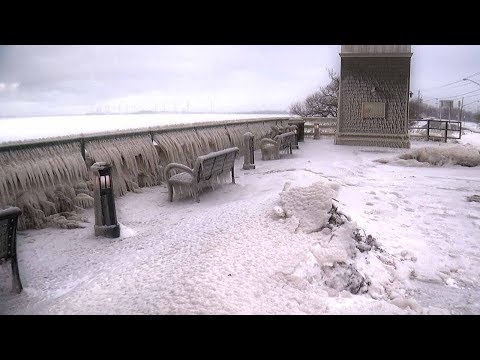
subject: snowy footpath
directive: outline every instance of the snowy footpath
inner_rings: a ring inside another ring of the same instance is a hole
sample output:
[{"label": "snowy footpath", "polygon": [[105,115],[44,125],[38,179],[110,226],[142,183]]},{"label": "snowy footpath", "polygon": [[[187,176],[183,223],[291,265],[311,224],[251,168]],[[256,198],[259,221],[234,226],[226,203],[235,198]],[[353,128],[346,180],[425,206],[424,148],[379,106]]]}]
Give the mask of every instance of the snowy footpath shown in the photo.
[{"label": "snowy footpath", "polygon": [[[96,238],[93,233],[93,208],[83,214],[91,221],[82,229],[50,228],[18,232],[18,258],[24,290],[20,295],[11,294],[10,264],[0,264],[0,313],[5,314],[480,314],[480,203],[467,200],[469,196],[480,193],[480,168],[455,165],[432,166],[412,160],[397,161],[399,155],[426,146],[442,149],[456,145],[430,142],[414,141],[411,149],[335,146],[331,137],[320,140],[307,139],[292,155],[283,155],[281,160],[262,161],[259,150],[255,154],[256,170],[242,170],[243,158],[236,161],[236,184],[227,183],[202,192],[199,204],[188,198],[168,202],[166,186],[144,188],[141,194],[130,193],[116,200],[118,221],[121,225],[121,237],[117,239]],[[478,133],[463,136],[462,142],[476,144]]]}]

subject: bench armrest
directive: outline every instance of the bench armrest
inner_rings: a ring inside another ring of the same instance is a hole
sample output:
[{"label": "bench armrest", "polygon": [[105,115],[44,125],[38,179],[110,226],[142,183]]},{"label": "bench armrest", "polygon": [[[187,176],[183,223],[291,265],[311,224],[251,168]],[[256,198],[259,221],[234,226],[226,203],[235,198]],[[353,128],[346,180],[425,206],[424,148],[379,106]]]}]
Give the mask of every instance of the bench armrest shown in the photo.
[{"label": "bench armrest", "polygon": [[164,174],[165,178],[168,179],[169,177],[169,172],[173,169],[179,169],[190,174],[194,177],[194,173],[192,169],[185,165],[176,163],[170,163],[165,167]]},{"label": "bench armrest", "polygon": [[0,220],[4,220],[4,219],[17,217],[21,215],[22,213],[22,211],[17,207],[10,207],[3,210],[0,210]]}]

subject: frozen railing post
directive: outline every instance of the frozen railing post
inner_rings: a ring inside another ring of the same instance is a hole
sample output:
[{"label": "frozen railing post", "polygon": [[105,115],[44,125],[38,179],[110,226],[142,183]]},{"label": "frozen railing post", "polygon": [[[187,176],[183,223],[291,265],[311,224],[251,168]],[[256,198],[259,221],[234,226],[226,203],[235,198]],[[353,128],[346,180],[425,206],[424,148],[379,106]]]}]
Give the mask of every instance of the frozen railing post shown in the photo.
[{"label": "frozen railing post", "polygon": [[22,212],[18,207],[10,207],[4,210],[0,210],[0,260],[4,259],[6,261],[11,259],[12,273],[12,277],[13,291],[20,293],[23,289],[19,275],[16,246],[16,234],[18,219]]},{"label": "frozen railing post", "polygon": [[94,228],[95,232],[95,236],[102,236],[110,238],[115,238],[120,236],[120,227],[117,222],[114,199],[112,178],[111,173],[111,165],[104,162],[96,162],[91,167],[91,171],[94,178],[94,197],[95,219],[95,224]]},{"label": "frozen railing post", "polygon": [[244,134],[244,144],[245,148],[244,159],[243,169],[246,170],[255,169],[254,156],[254,135],[250,132],[248,132]]},{"label": "frozen railing post", "polygon": [[320,139],[320,127],[319,123],[314,123],[314,139],[316,140]]},{"label": "frozen railing post", "polygon": [[294,144],[292,144],[292,147],[296,149],[298,149],[299,148],[298,143],[298,139],[299,133],[297,125],[291,124],[286,127],[287,132],[292,132],[296,135],[295,136]]},{"label": "frozen railing post", "polygon": [[297,127],[297,138],[298,138],[297,142],[304,142],[305,122],[305,120],[304,119],[292,118],[289,121],[289,125],[296,125]]}]

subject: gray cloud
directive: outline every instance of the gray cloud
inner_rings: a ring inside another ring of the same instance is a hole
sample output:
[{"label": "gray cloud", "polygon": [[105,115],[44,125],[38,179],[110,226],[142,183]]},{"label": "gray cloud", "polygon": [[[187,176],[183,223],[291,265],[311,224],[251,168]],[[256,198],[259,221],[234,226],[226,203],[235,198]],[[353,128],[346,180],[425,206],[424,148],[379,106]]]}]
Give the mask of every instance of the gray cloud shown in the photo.
[{"label": "gray cloud", "polygon": [[[99,106],[109,105],[113,108],[120,106],[135,105],[139,108],[151,107],[156,104],[169,110],[185,108],[188,101],[190,111],[209,111],[212,101],[216,111],[243,111],[259,109],[271,109],[286,110],[292,102],[299,100],[328,81],[327,67],[340,71],[339,46],[94,46],[0,46],[0,115],[14,115],[72,113],[82,113],[95,110]],[[411,91],[429,88],[460,79],[479,70],[480,46],[413,46]],[[427,90],[424,96],[447,96],[451,93]]]}]

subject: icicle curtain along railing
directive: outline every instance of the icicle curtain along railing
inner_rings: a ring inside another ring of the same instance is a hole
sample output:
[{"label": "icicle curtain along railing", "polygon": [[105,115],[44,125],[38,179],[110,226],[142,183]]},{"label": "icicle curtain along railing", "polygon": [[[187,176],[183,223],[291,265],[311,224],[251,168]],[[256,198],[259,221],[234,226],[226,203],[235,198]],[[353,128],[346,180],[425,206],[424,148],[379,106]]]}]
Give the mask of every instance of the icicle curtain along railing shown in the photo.
[{"label": "icicle curtain along railing", "polygon": [[[112,173],[114,177],[115,195],[122,195],[129,191],[138,191],[140,187],[158,185],[163,179],[163,167],[172,162],[178,162],[192,166],[195,159],[199,156],[231,147],[237,147],[244,153],[243,134],[248,131],[254,135],[255,150],[259,148],[259,140],[269,135],[274,125],[284,126],[289,118],[266,118],[262,119],[228,120],[223,122],[210,122],[162,126],[151,128],[33,140],[4,143],[0,145],[0,208],[7,206],[20,206],[24,211],[19,227],[38,227],[46,223],[48,217],[59,212],[71,211],[77,206],[86,207],[92,203],[88,174],[88,169],[95,161],[106,161],[113,164]],[[37,219],[26,219],[34,213]]]},{"label": "icicle curtain along railing", "polygon": [[2,199],[2,203],[8,202],[15,194],[32,189],[39,188],[44,189],[48,187],[66,182],[71,185],[80,180],[87,178],[87,167],[79,151],[79,143],[64,143],[47,146],[24,148],[17,150],[6,151],[0,152],[0,194]]}]

